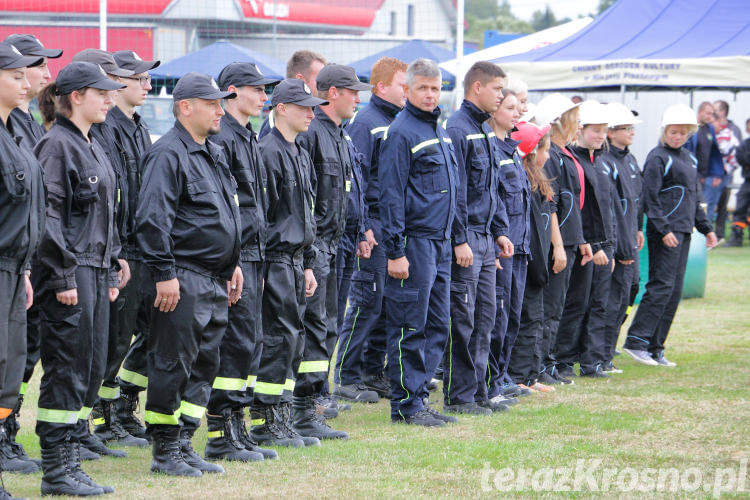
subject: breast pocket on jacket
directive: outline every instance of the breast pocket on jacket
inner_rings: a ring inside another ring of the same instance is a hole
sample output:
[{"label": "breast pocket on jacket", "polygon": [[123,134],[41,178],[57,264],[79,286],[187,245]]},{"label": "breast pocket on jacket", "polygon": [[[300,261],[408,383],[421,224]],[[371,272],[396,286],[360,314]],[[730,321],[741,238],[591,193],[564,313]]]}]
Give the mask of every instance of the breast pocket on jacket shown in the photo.
[{"label": "breast pocket on jacket", "polygon": [[216,217],[218,214],[217,200],[218,194],[216,186],[207,179],[199,179],[187,183],[187,192],[191,205],[186,211],[188,216],[200,218],[205,218]]}]

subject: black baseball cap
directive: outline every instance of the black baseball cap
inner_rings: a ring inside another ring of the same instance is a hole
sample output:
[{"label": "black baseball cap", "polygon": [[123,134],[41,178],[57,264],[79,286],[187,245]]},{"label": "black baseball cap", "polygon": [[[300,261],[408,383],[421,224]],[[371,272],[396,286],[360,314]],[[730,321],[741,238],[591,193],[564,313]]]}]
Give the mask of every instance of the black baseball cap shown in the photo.
[{"label": "black baseball cap", "polygon": [[275,87],[271,99],[271,105],[274,106],[284,103],[290,103],[302,106],[309,107],[320,105],[327,105],[329,102],[314,96],[313,96],[310,88],[302,79],[290,78],[282,81]]},{"label": "black baseball cap", "polygon": [[173,96],[174,101],[177,101],[192,98],[199,98],[208,100],[219,99],[231,99],[236,97],[236,93],[232,92],[221,91],[215,80],[210,76],[206,74],[195,72],[191,72],[184,75],[177,83],[174,89]]},{"label": "black baseball cap", "polygon": [[29,56],[39,56],[51,58],[59,58],[63,53],[63,49],[49,49],[45,48],[40,40],[33,35],[27,34],[11,34],[4,40],[12,44],[23,54]]},{"label": "black baseball cap", "polygon": [[74,56],[72,60],[74,61],[89,62],[98,65],[108,74],[123,77],[131,76],[135,73],[131,70],[125,69],[119,67],[110,53],[106,51],[98,49],[85,49]]},{"label": "black baseball cap", "polygon": [[0,42],[0,69],[14,69],[32,66],[35,66],[43,62],[43,57],[33,56],[25,56],[12,44],[6,41]]},{"label": "black baseball cap", "polygon": [[65,95],[77,90],[84,88],[91,88],[103,90],[116,90],[125,88],[125,85],[114,81],[108,77],[104,69],[100,66],[93,63],[82,61],[74,61],[65,66],[58,74],[56,80],[56,95]]},{"label": "black baseball cap", "polygon": [[143,73],[153,69],[160,65],[160,61],[157,60],[153,61],[144,61],[135,51],[129,50],[123,50],[112,53],[112,55],[114,60],[118,67],[131,71],[135,74]]},{"label": "black baseball cap", "polygon": [[329,64],[321,69],[316,79],[318,90],[327,90],[331,87],[341,88],[345,88],[357,91],[370,91],[373,86],[360,81],[357,76],[354,68],[349,66],[333,64]]},{"label": "black baseball cap", "polygon": [[262,86],[278,84],[281,80],[266,78],[255,63],[247,62],[234,62],[223,68],[218,77],[218,84],[221,89],[227,89],[229,85],[233,85],[237,87],[246,86]]}]

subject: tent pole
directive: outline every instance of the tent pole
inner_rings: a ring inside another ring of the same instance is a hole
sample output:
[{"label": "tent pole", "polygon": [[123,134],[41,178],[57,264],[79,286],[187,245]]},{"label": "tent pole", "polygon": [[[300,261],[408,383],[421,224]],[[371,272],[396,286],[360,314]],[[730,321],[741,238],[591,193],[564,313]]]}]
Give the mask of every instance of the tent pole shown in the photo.
[{"label": "tent pole", "polygon": [[624,84],[621,84],[620,87],[620,102],[624,104],[626,87]]},{"label": "tent pole", "polygon": [[462,68],[462,63],[464,48],[464,12],[465,4],[464,0],[457,0],[456,46],[456,65],[453,106],[454,110],[458,108],[462,93],[461,84],[463,75]]},{"label": "tent pole", "polygon": [[694,103],[693,105],[694,99],[694,91],[692,88],[690,91],[690,101],[689,105],[692,109],[694,105]]},{"label": "tent pole", "polygon": [[100,49],[107,51],[107,0],[99,0],[99,27]]}]

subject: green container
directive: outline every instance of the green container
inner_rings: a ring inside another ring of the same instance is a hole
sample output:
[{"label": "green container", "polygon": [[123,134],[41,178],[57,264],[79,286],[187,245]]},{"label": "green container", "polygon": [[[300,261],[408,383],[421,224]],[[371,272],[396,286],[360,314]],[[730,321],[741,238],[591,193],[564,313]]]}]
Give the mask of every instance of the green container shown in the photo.
[{"label": "green container", "polygon": [[[707,266],[707,255],[706,240],[704,235],[694,230],[691,236],[691,240],[686,272],[683,285],[682,298],[704,298],[706,280]],[[640,276],[640,285],[639,292],[634,303],[638,304],[645,290],[645,286],[648,280],[648,243],[647,241],[639,254]]]}]

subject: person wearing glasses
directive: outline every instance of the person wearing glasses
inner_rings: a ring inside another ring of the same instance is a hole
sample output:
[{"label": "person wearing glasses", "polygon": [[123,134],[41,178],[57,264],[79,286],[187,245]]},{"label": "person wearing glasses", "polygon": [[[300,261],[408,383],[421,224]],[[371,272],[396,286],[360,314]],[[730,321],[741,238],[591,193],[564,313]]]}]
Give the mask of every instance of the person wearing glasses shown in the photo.
[{"label": "person wearing glasses", "polygon": [[[146,376],[146,358],[145,354],[147,325],[147,313],[141,297],[142,268],[141,257],[133,236],[137,196],[140,185],[141,157],[151,144],[149,133],[135,109],[143,104],[151,87],[148,71],[159,66],[160,61],[144,61],[133,50],[115,52],[112,57],[118,68],[134,73],[129,76],[121,76],[119,81],[126,86],[114,96],[115,106],[110,110],[104,123],[94,127],[100,141],[108,151],[117,176],[118,184],[117,208],[118,212],[118,230],[123,247],[121,258],[128,260],[133,279],[111,306],[109,332],[109,340],[105,376],[99,394],[100,400],[94,408],[95,434],[106,442],[113,442],[127,446],[146,446],[145,429],[134,414],[139,392],[145,389],[145,384],[138,383]],[[133,335],[137,338],[127,368],[120,375],[122,381],[117,379],[119,369],[129,351]]]}]

